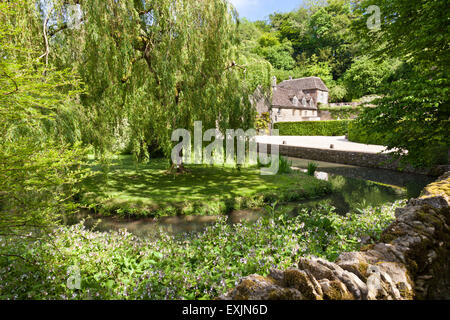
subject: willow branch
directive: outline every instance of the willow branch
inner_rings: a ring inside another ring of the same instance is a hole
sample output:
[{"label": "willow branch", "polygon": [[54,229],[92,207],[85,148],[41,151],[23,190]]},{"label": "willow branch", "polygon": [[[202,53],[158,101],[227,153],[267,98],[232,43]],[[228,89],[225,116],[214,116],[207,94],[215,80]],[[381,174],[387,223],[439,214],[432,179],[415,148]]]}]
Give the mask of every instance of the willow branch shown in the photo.
[{"label": "willow branch", "polygon": [[229,66],[226,67],[224,71],[231,69],[236,67],[241,69],[245,71],[246,71],[246,68],[235,63],[237,62],[233,61],[232,62]]},{"label": "willow branch", "polygon": [[[48,64],[48,59],[50,51],[48,37],[47,33],[48,29],[48,23],[50,16],[53,11],[53,7],[48,13],[44,21],[43,26],[43,34],[44,40],[45,50],[44,54],[39,57],[39,59],[45,57],[45,66],[47,70]],[[46,73],[46,71],[44,71],[44,76]]]},{"label": "willow branch", "polygon": [[2,72],[2,74],[3,74],[9,79],[10,79],[13,84],[14,84],[15,88],[14,90],[10,92],[4,93],[4,95],[10,95],[18,91],[18,86],[16,81],[10,76],[5,72]]}]

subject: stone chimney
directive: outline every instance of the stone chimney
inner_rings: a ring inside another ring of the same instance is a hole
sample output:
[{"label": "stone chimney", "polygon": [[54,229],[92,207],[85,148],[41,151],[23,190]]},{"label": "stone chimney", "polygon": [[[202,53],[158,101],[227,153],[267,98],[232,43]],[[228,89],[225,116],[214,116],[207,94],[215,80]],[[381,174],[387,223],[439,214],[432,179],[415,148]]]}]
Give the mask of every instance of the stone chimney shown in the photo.
[{"label": "stone chimney", "polygon": [[273,76],[272,79],[272,88],[275,92],[277,85],[277,80],[276,76]]}]

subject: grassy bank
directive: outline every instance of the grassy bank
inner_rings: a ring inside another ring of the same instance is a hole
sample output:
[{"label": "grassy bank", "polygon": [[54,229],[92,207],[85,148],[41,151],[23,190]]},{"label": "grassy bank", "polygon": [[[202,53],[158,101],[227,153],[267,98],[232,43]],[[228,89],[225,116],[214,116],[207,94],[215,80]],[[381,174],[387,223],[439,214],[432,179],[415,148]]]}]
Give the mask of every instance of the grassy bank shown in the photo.
[{"label": "grassy bank", "polygon": [[123,156],[113,162],[107,171],[99,167],[92,167],[98,174],[84,183],[84,191],[81,199],[81,203],[105,215],[134,216],[132,217],[179,215],[214,215],[223,214],[235,209],[255,208],[274,201],[295,201],[320,197],[330,192],[330,187],[328,183],[298,172],[268,176],[261,175],[257,167],[236,169],[231,167],[196,165],[187,166],[189,172],[181,175],[167,174],[167,163],[163,160],[155,159],[146,164],[136,165],[129,156]]}]

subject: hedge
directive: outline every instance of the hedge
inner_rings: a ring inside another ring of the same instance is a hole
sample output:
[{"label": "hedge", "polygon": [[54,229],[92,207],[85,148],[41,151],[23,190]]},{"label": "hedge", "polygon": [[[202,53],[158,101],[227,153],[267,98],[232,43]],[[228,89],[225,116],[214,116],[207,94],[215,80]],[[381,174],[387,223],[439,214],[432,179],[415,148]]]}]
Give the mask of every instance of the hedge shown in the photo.
[{"label": "hedge", "polygon": [[368,144],[383,145],[387,144],[385,142],[387,139],[387,134],[378,132],[376,133],[368,133],[367,130],[356,122],[351,122],[353,123],[349,123],[348,130],[348,140],[354,142]]},{"label": "hedge", "polygon": [[279,130],[279,135],[282,136],[345,136],[348,132],[348,125],[353,120],[331,120],[329,121],[313,121],[291,122],[281,122],[275,123],[274,128]]}]

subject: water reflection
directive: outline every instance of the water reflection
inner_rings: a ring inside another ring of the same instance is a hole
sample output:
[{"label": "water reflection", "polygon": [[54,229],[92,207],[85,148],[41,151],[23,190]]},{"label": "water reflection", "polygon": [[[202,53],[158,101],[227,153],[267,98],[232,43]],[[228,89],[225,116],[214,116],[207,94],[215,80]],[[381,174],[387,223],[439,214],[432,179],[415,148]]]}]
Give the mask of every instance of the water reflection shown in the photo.
[{"label": "water reflection", "polygon": [[378,206],[398,200],[407,198],[407,193],[406,188],[382,185],[366,180],[356,179],[324,172],[316,172],[315,176],[319,179],[325,180],[331,183],[332,189],[332,193],[324,198],[317,200],[311,200],[303,202],[301,206],[311,207],[315,207],[319,204],[325,203],[334,206],[338,214],[345,214],[353,210],[363,209],[369,206]]},{"label": "water reflection", "polygon": [[395,188],[400,188],[404,189],[406,198],[414,198],[419,196],[424,187],[436,179],[433,177],[424,175],[409,173],[404,173],[390,170],[360,167],[326,162],[295,158],[289,158],[292,162],[292,166],[299,168],[307,168],[308,162],[316,162],[319,166],[318,171],[340,176],[382,184]]},{"label": "water reflection", "polygon": [[319,179],[328,181],[332,184],[333,193],[326,197],[319,200],[305,201],[302,206],[310,207],[314,207],[321,203],[326,203],[335,207],[338,214],[345,214],[352,210],[362,209],[371,206],[378,206],[401,199],[407,199],[418,197],[425,186],[433,181],[433,177],[423,175],[404,173],[388,170],[367,168],[295,158],[289,158],[292,162],[293,167],[305,171],[309,162],[316,162],[319,166],[314,175]]},{"label": "water reflection", "polygon": [[[112,217],[104,217],[94,214],[88,210],[84,210],[74,217],[66,218],[66,224],[70,225],[78,223],[83,220],[86,227],[92,230],[103,232],[110,231],[118,231],[122,229],[126,229],[130,232],[137,236],[149,238],[159,238],[161,231],[169,234],[179,234],[189,232],[202,232],[208,226],[215,224],[221,216],[184,216],[162,217],[157,219],[153,218],[133,219],[127,219]],[[228,223],[233,224],[239,223],[243,221],[256,221],[265,214],[265,209],[249,209],[247,210],[237,210],[230,213],[227,217]]]}]

